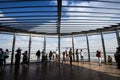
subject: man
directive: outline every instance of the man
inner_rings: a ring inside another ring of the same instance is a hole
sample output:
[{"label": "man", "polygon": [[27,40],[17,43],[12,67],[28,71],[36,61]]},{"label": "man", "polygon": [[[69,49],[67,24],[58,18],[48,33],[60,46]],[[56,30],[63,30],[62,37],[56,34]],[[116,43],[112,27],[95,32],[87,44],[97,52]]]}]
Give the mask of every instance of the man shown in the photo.
[{"label": "man", "polygon": [[72,65],[72,58],[73,52],[72,54],[72,49],[70,47],[69,53],[70,61],[70,65]]},{"label": "man", "polygon": [[97,54],[99,66],[101,66],[101,51],[99,50],[97,50]]},{"label": "man", "polygon": [[38,63],[39,61],[40,63],[40,54],[41,54],[39,49],[36,53]]},{"label": "man", "polygon": [[80,54],[81,58],[81,60],[84,64],[84,53],[82,49],[81,50]]}]

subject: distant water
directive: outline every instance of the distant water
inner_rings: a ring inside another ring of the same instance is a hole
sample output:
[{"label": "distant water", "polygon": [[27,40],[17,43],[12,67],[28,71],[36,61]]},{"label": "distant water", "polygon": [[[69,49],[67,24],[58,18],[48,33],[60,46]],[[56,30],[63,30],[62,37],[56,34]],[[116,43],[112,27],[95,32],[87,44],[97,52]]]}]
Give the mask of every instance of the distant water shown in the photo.
[{"label": "distant water", "polygon": [[[98,57],[97,59],[96,54],[97,53],[93,52],[90,54],[90,57],[91,61],[95,61],[94,62],[98,61]],[[36,55],[34,54],[36,53],[31,53],[30,58],[31,62],[38,60],[37,59]],[[114,52],[108,52],[106,53],[106,57],[107,59],[109,54],[112,58],[112,61],[115,62],[114,56]],[[84,53],[84,60],[87,61],[88,61],[88,54],[86,53]],[[11,54],[10,52],[9,57],[6,61],[8,62],[6,63],[10,63],[11,61]],[[63,59],[63,55],[61,53],[60,57],[61,61]],[[104,54],[102,54],[102,62],[104,62]],[[79,56],[79,60],[81,60],[80,55]],[[75,61],[76,59],[76,54],[75,56]],[[22,60],[22,55],[21,57],[21,62]],[[56,59],[55,55],[54,53],[54,56]],[[40,58],[42,58],[41,56]],[[47,53],[47,55],[48,55],[48,54]],[[14,57],[15,57],[15,56],[14,55]]]}]

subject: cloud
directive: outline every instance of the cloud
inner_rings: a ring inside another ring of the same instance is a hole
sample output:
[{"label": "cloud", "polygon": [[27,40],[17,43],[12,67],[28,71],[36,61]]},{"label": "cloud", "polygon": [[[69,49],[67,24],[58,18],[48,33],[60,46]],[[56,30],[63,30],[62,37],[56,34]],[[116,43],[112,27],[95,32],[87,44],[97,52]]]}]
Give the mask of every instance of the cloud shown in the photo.
[{"label": "cloud", "polygon": [[[67,6],[92,6],[90,5],[94,6],[98,7],[96,6],[101,7],[112,7],[110,6],[114,7],[118,7],[119,6],[120,8],[120,5],[112,4],[108,3],[110,4],[106,3],[98,2],[93,2],[91,1],[89,2],[82,1],[80,2],[75,3],[77,2],[73,2],[69,4],[64,4]],[[88,16],[95,16],[93,15],[98,16],[112,16],[104,19],[109,20],[113,19],[110,17],[114,16],[118,16],[115,14],[107,14],[103,15],[105,14],[100,14],[86,13],[75,13],[67,12],[64,14],[70,17],[67,17],[68,20],[66,21],[69,21],[69,19],[87,19],[91,19],[91,17],[71,17],[72,15],[76,15],[83,16],[83,15]],[[92,8],[84,8],[80,7],[82,8],[78,7],[79,8],[75,7],[68,7],[64,9],[67,11],[88,11],[97,12],[95,11],[99,12],[103,11],[101,12],[105,12],[109,11],[109,12],[112,10],[107,10],[103,9],[105,10],[101,9],[97,9],[99,10]],[[65,17],[62,17],[63,20]],[[96,19],[100,19],[98,18],[93,18]],[[100,18],[103,19],[105,18]],[[67,1],[66,3],[68,3]],[[116,12],[118,12],[117,10]]]},{"label": "cloud", "polygon": [[0,18],[0,20],[13,20],[15,18],[4,18],[4,15],[1,10],[0,12],[0,17],[3,17],[3,18]]}]

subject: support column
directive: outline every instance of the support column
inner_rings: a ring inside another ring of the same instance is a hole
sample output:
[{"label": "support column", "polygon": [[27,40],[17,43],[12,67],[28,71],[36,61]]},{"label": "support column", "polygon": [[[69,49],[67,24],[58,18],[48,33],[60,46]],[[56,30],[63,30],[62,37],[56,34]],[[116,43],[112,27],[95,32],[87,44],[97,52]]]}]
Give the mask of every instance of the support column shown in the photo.
[{"label": "support column", "polygon": [[73,54],[73,61],[75,61],[75,54],[74,51],[75,53],[74,48],[74,36],[72,34],[72,42]]},{"label": "support column", "polygon": [[58,47],[59,59],[59,64],[60,62],[60,56],[61,58],[60,53],[60,34],[58,34]]},{"label": "support column", "polygon": [[120,46],[120,37],[119,32],[120,31],[116,30],[116,34],[118,46]]},{"label": "support column", "polygon": [[11,62],[11,66],[13,63],[14,55],[15,49],[15,45],[16,37],[16,33],[14,33],[13,40],[12,49]]},{"label": "support column", "polygon": [[30,63],[30,59],[31,47],[31,42],[32,44],[31,37],[32,37],[30,33],[29,40],[29,47],[28,51],[29,55],[29,61]]},{"label": "support column", "polygon": [[89,44],[88,35],[86,33],[86,39],[87,43],[88,55],[88,61],[90,62],[91,61],[90,58],[90,53]]},{"label": "support column", "polygon": [[103,33],[101,31],[101,38],[103,50],[104,56],[104,61],[106,64],[106,53],[104,40]]},{"label": "support column", "polygon": [[46,35],[44,35],[44,43],[45,55],[46,53]]}]

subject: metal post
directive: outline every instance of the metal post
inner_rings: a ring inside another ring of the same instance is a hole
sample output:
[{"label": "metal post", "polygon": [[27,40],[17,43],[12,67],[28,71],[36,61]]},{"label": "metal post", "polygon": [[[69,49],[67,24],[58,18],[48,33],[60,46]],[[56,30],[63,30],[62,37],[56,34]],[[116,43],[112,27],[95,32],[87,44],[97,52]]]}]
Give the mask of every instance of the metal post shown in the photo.
[{"label": "metal post", "polygon": [[59,59],[59,64],[60,62],[60,34],[58,34],[58,47]]},{"label": "metal post", "polygon": [[88,35],[86,33],[86,39],[87,43],[88,55],[88,60],[90,63],[90,53],[89,44]]},{"label": "metal post", "polygon": [[30,59],[31,47],[31,41],[32,43],[31,38],[32,37],[30,33],[29,40],[29,50],[28,48],[29,52],[28,50],[29,56],[29,61],[30,63]]},{"label": "metal post", "polygon": [[11,66],[13,63],[14,56],[15,46],[16,36],[15,32],[13,38],[12,51],[11,62]]},{"label": "metal post", "polygon": [[72,34],[72,42],[73,54],[73,61],[75,61],[75,57],[74,50],[74,36]]},{"label": "metal post", "polygon": [[119,32],[120,31],[116,30],[116,34],[118,45],[119,47],[120,45],[120,37]]},{"label": "metal post", "polygon": [[106,64],[106,53],[104,41],[103,33],[101,31],[101,38],[103,49],[104,57],[104,61]]},{"label": "metal post", "polygon": [[44,35],[44,45],[45,55],[46,53],[46,35]]}]

